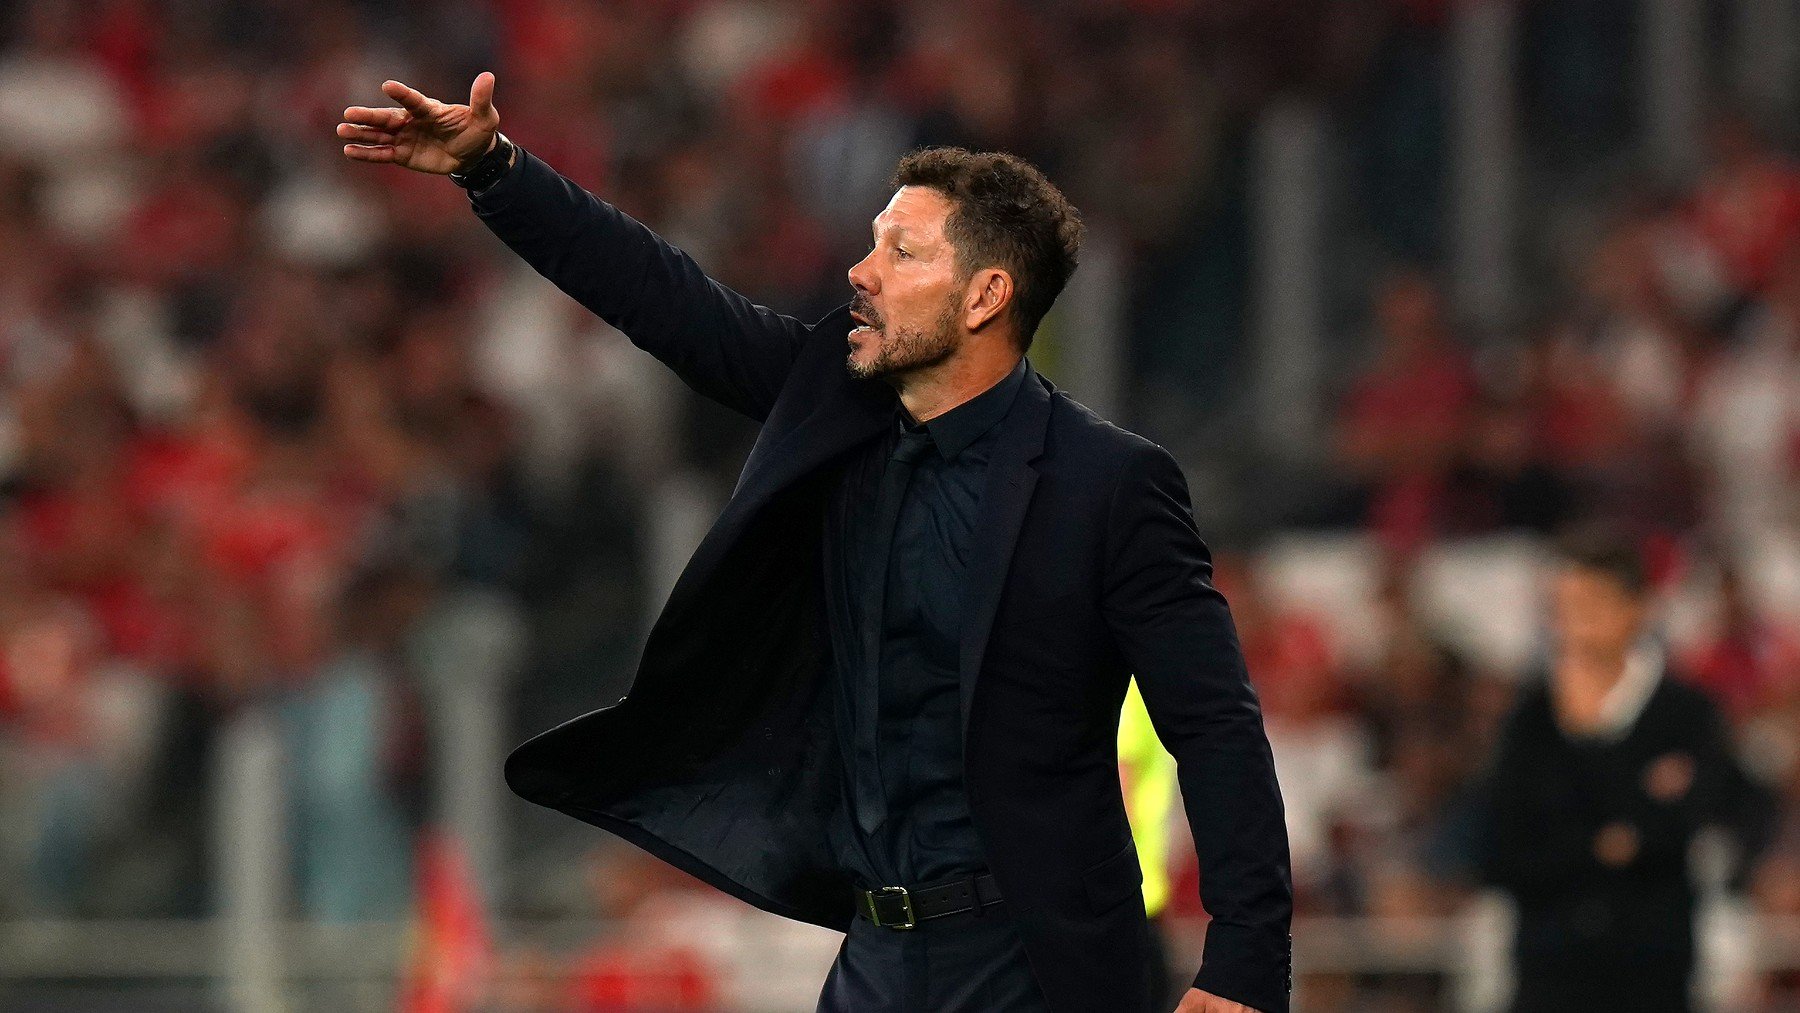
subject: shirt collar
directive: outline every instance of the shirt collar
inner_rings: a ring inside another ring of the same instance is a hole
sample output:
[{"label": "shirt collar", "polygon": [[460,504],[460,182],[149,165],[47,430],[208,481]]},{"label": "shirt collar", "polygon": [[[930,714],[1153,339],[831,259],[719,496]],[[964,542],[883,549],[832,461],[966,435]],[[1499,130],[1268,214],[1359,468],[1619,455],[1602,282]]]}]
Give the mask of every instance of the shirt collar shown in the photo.
[{"label": "shirt collar", "polygon": [[1023,380],[1027,361],[1022,357],[1011,372],[983,392],[922,424],[916,423],[902,404],[897,407],[896,416],[901,429],[916,431],[923,427],[946,462],[952,460],[1005,417]]},{"label": "shirt collar", "polygon": [[1661,679],[1664,668],[1663,652],[1654,641],[1646,639],[1635,647],[1628,655],[1623,676],[1604,696],[1601,705],[1601,734],[1606,738],[1616,740],[1624,737],[1634,727]]},{"label": "shirt collar", "polygon": [[1621,678],[1602,696],[1598,723],[1592,729],[1580,735],[1570,737],[1606,742],[1618,742],[1631,732],[1663,678],[1666,664],[1664,650],[1652,638],[1645,638],[1628,653]]}]

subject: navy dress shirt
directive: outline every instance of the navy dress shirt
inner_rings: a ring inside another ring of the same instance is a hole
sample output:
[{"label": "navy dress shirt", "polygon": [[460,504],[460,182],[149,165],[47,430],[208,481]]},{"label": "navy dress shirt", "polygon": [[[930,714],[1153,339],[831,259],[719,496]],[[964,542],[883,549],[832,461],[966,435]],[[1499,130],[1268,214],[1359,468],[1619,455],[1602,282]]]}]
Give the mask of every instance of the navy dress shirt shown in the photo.
[{"label": "navy dress shirt", "polygon": [[[963,781],[959,660],[965,567],[999,421],[1006,415],[1025,375],[1023,359],[1011,373],[984,392],[925,423],[917,423],[896,398],[894,426],[845,456],[825,517],[824,574],[833,659],[836,719],[845,771],[842,804],[832,827],[832,845],[845,869],[866,887],[922,884],[986,870],[985,860],[972,824]],[[900,504],[891,544],[880,544],[875,528],[876,503],[884,471],[903,430],[928,433],[932,447],[916,463]],[[854,794],[860,756],[875,756],[888,818],[868,833],[858,824]],[[879,621],[879,715],[875,722],[858,725],[859,677],[866,664],[864,631],[871,621]],[[882,615],[875,617],[863,588],[881,553],[889,553]],[[875,728],[875,743],[859,740],[859,729]]]}]

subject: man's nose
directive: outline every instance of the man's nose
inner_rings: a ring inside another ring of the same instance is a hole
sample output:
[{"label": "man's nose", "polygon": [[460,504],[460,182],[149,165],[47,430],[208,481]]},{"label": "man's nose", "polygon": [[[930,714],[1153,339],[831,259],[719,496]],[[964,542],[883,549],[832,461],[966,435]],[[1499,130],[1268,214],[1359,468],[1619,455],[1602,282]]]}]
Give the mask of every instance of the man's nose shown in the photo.
[{"label": "man's nose", "polygon": [[878,281],[872,266],[873,251],[850,268],[847,274],[849,282],[856,291],[866,294],[874,294],[878,287]]}]

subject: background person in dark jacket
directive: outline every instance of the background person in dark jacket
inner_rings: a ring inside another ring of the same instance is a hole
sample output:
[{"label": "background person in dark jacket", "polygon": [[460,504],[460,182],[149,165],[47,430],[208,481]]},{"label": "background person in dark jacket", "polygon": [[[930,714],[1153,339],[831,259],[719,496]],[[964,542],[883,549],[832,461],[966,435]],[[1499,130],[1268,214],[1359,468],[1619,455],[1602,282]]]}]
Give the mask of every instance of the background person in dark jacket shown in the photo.
[{"label": "background person in dark jacket", "polygon": [[1688,856],[1697,831],[1712,823],[1731,831],[1741,850],[1733,885],[1739,885],[1771,827],[1771,801],[1740,769],[1719,711],[1703,692],[1670,676],[1659,645],[1647,630],[1652,600],[1642,559],[1630,543],[1605,532],[1587,531],[1563,542],[1551,601],[1555,640],[1547,677],[1527,685],[1502,731],[1486,788],[1488,838],[1483,857],[1487,878],[1517,901],[1515,1013],[1571,1010],[1687,1011],[1693,965],[1695,896]]}]

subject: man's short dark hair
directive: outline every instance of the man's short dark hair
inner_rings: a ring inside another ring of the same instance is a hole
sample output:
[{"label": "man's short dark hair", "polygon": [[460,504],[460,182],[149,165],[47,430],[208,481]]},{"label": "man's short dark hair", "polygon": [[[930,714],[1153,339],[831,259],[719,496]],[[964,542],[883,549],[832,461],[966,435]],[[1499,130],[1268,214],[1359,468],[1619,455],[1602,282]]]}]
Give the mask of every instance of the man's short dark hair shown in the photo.
[{"label": "man's short dark hair", "polygon": [[913,152],[901,160],[892,179],[892,187],[918,186],[940,191],[952,205],[944,231],[956,254],[958,276],[966,280],[978,267],[1002,267],[1014,281],[1013,309],[1022,350],[1028,349],[1039,324],[1075,270],[1084,229],[1076,209],[1038,169],[1022,159],[1004,152],[974,152],[958,147],[934,147]]},{"label": "man's short dark hair", "polygon": [[1649,574],[1643,555],[1635,541],[1610,526],[1584,525],[1563,533],[1556,543],[1556,555],[1564,565],[1600,574],[1611,579],[1633,597],[1641,597],[1649,590]]}]

